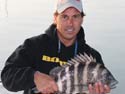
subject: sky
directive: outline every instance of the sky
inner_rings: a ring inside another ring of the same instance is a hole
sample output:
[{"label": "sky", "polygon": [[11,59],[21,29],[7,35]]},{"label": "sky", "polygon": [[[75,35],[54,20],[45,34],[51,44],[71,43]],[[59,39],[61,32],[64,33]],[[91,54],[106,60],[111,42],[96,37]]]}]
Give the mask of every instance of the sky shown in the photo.
[{"label": "sky", "polygon": [[[0,3],[2,10],[2,11],[4,15],[6,8],[4,7],[7,7],[8,12],[8,16],[11,17],[25,17],[23,16],[27,17],[25,16],[29,17],[33,17],[37,16],[37,17],[42,15],[44,13],[51,12],[54,7],[53,6],[54,0],[0,0],[1,4]],[[44,6],[44,10],[43,8]]]}]

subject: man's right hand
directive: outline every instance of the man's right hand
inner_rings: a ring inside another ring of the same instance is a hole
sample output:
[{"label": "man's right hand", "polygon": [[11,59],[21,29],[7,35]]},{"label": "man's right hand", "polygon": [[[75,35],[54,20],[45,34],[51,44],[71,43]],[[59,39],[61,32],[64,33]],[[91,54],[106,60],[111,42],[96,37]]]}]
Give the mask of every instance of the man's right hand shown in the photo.
[{"label": "man's right hand", "polygon": [[46,74],[38,72],[37,70],[34,75],[34,80],[37,90],[43,94],[50,94],[58,91],[58,87],[56,83],[53,78]]}]

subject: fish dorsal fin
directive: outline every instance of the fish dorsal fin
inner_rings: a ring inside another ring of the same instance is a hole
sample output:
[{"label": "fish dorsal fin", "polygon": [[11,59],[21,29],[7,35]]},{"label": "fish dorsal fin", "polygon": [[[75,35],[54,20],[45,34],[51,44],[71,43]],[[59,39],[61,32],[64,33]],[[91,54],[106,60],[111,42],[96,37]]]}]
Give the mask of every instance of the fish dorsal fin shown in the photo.
[{"label": "fish dorsal fin", "polygon": [[68,59],[67,64],[66,64],[61,67],[65,68],[68,67],[77,63],[79,63],[75,58],[71,58],[71,60],[69,60]]},{"label": "fish dorsal fin", "polygon": [[81,54],[75,56],[75,57],[68,61],[67,65],[65,66],[70,66],[74,64],[80,63],[85,64],[90,64],[91,62],[95,63],[96,61],[96,60],[90,53],[90,57],[88,54],[85,53],[83,54],[79,53]]},{"label": "fish dorsal fin", "polygon": [[66,64],[62,66],[61,67],[65,68],[74,64],[74,62],[70,60],[68,60],[67,64]]},{"label": "fish dorsal fin", "polygon": [[84,61],[84,63],[85,61],[87,65],[88,64],[92,62],[95,63],[96,61],[95,57],[94,59],[93,57],[90,53],[90,57],[88,54],[84,53],[84,55],[82,54],[80,54],[80,56]]},{"label": "fish dorsal fin", "polygon": [[63,68],[68,67],[72,65],[80,63],[85,64],[90,64],[91,62],[94,63],[96,62],[96,60],[91,54],[89,55],[85,53],[83,54],[79,53],[81,54],[76,55],[75,57],[70,60],[68,60],[67,64],[66,64],[62,66]]}]

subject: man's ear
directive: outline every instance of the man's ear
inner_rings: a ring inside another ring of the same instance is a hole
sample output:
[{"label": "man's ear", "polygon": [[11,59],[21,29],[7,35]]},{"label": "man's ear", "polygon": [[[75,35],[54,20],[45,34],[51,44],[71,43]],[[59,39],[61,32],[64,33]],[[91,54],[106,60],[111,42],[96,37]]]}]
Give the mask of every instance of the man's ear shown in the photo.
[{"label": "man's ear", "polygon": [[84,17],[82,17],[81,24],[82,26],[84,19]]},{"label": "man's ear", "polygon": [[54,15],[53,22],[54,20],[54,24],[58,23],[57,22],[56,19],[57,19],[57,15]]}]

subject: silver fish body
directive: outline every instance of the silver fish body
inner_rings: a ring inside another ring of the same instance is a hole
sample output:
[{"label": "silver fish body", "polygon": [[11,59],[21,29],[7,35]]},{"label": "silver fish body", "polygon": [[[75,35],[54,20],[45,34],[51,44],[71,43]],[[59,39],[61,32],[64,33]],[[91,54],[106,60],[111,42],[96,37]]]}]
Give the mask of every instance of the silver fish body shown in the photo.
[{"label": "silver fish body", "polygon": [[82,54],[78,55],[69,61],[68,62],[66,65],[59,67],[57,67],[53,69],[50,71],[50,75],[54,78],[59,88],[59,92],[55,94],[88,94],[88,86],[89,84],[93,84],[99,81],[100,81],[104,84],[110,85],[109,86],[111,89],[116,87],[116,85],[118,82],[113,76],[109,70],[102,64],[97,63],[95,59],[90,55],[88,56],[85,52],[83,56]]}]

